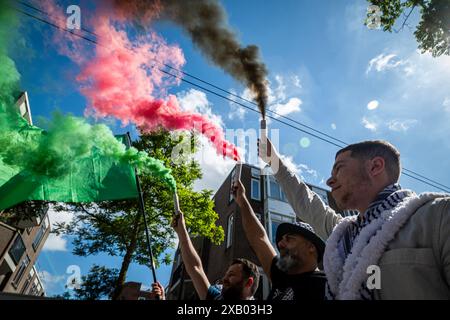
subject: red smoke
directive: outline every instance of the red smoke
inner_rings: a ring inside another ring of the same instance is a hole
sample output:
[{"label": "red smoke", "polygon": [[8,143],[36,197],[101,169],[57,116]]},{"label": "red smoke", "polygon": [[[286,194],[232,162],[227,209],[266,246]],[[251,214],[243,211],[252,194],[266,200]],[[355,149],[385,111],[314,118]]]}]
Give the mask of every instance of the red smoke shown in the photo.
[{"label": "red smoke", "polygon": [[[159,70],[161,63],[171,65],[176,68],[181,68],[185,61],[182,51],[178,46],[168,45],[161,37],[154,33],[150,33],[136,38],[131,41],[124,29],[123,18],[118,16],[113,21],[111,12],[107,15],[101,9],[90,21],[94,32],[97,36],[96,41],[100,44],[95,47],[95,54],[93,58],[87,58],[85,41],[70,35],[63,40],[59,34],[55,39],[60,53],[65,54],[81,67],[81,71],[77,79],[81,86],[81,91],[88,101],[87,113],[94,116],[101,117],[112,116],[121,120],[123,124],[133,123],[145,131],[152,131],[161,126],[168,130],[190,130],[197,129],[211,141],[219,154],[238,160],[239,156],[236,147],[225,140],[222,128],[203,115],[182,110],[179,105],[176,96],[166,94],[164,88],[177,81],[166,78],[164,73]],[[59,25],[64,17],[62,9],[57,7],[52,0],[43,0],[46,12],[52,12],[52,18],[57,20]],[[85,50],[74,52],[69,49],[80,50],[81,45]]]}]

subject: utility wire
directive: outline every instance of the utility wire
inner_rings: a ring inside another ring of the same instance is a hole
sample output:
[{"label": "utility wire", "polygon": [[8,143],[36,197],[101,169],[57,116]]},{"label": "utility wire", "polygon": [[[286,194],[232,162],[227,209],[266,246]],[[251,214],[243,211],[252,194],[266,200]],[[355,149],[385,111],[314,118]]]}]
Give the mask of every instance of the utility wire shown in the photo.
[{"label": "utility wire", "polygon": [[[258,106],[258,104],[241,96],[229,91],[193,75],[189,73],[179,69],[157,60],[158,59],[154,59],[154,63],[155,62],[161,65],[198,81],[222,92],[246,102],[253,105]],[[270,110],[266,110],[271,113],[276,115],[276,116],[295,123],[312,131],[343,144],[344,146],[349,144],[345,142],[325,133],[315,129],[296,120],[280,114],[275,111],[268,109]],[[22,4],[46,15],[50,17],[50,15],[44,11],[31,5],[19,0],[15,0]],[[95,32],[88,30],[90,29],[80,28],[83,30],[98,38],[101,38]],[[88,41],[98,44],[100,44],[92,39],[88,39]],[[85,38],[76,33],[70,32],[74,35],[83,38]],[[60,29],[71,32],[66,29],[58,27]],[[178,79],[182,80],[185,78],[177,77]],[[174,77],[174,74],[167,74],[170,75]],[[40,18],[39,20],[43,22]]]},{"label": "utility wire", "polygon": [[[229,101],[254,112],[259,113],[259,110],[250,107],[244,104],[229,98],[231,96],[238,98],[249,103],[257,106],[256,103],[217,86],[207,81],[201,79],[188,73],[178,69],[156,60],[154,60],[155,62],[189,77],[223,92],[228,94],[228,97],[179,76],[159,68],[160,71],[170,76],[217,96]],[[309,135],[339,148],[345,147],[348,143],[313,128],[295,120],[279,114],[272,110],[267,110],[278,117],[266,115],[266,117]],[[428,185],[445,192],[450,193],[450,187],[433,180],[404,167],[402,171],[404,175]],[[67,32],[75,36],[97,45],[104,46],[97,41],[92,39],[91,39],[65,28],[63,28],[53,23],[24,11],[15,7],[11,7],[15,10],[29,17],[49,25],[53,27]],[[305,130],[279,119],[279,118],[283,118],[300,125],[342,144],[339,144],[324,138]],[[16,1],[23,5],[45,14],[49,17],[49,14],[42,10],[21,1]],[[98,38],[98,35],[86,29],[82,29],[82,30],[91,34]],[[412,176],[416,175],[422,179]]]},{"label": "utility wire", "polygon": [[[23,1],[18,0],[14,0],[18,3],[26,7],[41,13],[51,18],[53,18],[47,12],[36,7]],[[88,29],[81,27],[81,30],[86,32],[97,37],[97,34],[96,34]],[[61,21],[60,19],[57,20]]]}]

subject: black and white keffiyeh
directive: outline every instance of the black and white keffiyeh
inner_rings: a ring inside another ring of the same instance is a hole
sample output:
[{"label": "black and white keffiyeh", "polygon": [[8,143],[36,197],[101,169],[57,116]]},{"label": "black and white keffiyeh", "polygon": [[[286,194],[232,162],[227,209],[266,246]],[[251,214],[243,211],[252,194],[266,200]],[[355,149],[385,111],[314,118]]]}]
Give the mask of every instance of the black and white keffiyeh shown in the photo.
[{"label": "black and white keffiyeh", "polygon": [[324,268],[327,278],[327,299],[346,299],[369,300],[373,299],[373,292],[367,288],[366,282],[368,277],[367,272],[367,267],[377,264],[388,245],[414,212],[422,205],[433,199],[444,195],[436,193],[426,193],[418,196],[410,190],[402,190],[399,184],[393,184],[383,190],[365,212],[361,215],[344,218],[335,228],[327,241],[324,259]]}]

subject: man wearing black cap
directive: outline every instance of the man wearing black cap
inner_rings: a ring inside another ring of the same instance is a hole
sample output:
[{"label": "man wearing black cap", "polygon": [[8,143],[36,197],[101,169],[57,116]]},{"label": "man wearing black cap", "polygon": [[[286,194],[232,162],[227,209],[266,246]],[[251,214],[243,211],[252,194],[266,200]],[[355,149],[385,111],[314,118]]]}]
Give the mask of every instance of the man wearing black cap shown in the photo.
[{"label": "man wearing black cap", "polygon": [[276,233],[276,243],[280,256],[275,251],[264,228],[256,216],[246,196],[244,187],[240,181],[233,186],[233,195],[241,210],[243,227],[249,242],[260,262],[264,271],[272,283],[272,288],[267,300],[302,300],[306,299],[319,300],[324,300],[326,279],[323,272],[318,271],[318,265],[322,259],[325,247],[324,243],[314,232],[313,228],[308,224],[302,222],[296,223],[284,223],[279,226]]}]

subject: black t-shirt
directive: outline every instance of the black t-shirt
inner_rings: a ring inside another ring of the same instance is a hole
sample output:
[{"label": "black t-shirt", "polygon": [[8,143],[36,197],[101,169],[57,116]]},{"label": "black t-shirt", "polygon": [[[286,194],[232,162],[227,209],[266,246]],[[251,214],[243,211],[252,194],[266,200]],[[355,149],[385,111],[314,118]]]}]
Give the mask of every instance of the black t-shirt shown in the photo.
[{"label": "black t-shirt", "polygon": [[280,270],[276,265],[279,257],[275,257],[272,262],[271,269],[271,273],[272,289],[269,294],[268,299],[273,301],[282,300],[325,300],[325,290],[326,278],[324,273],[319,271],[308,272],[296,275],[289,275]]}]

